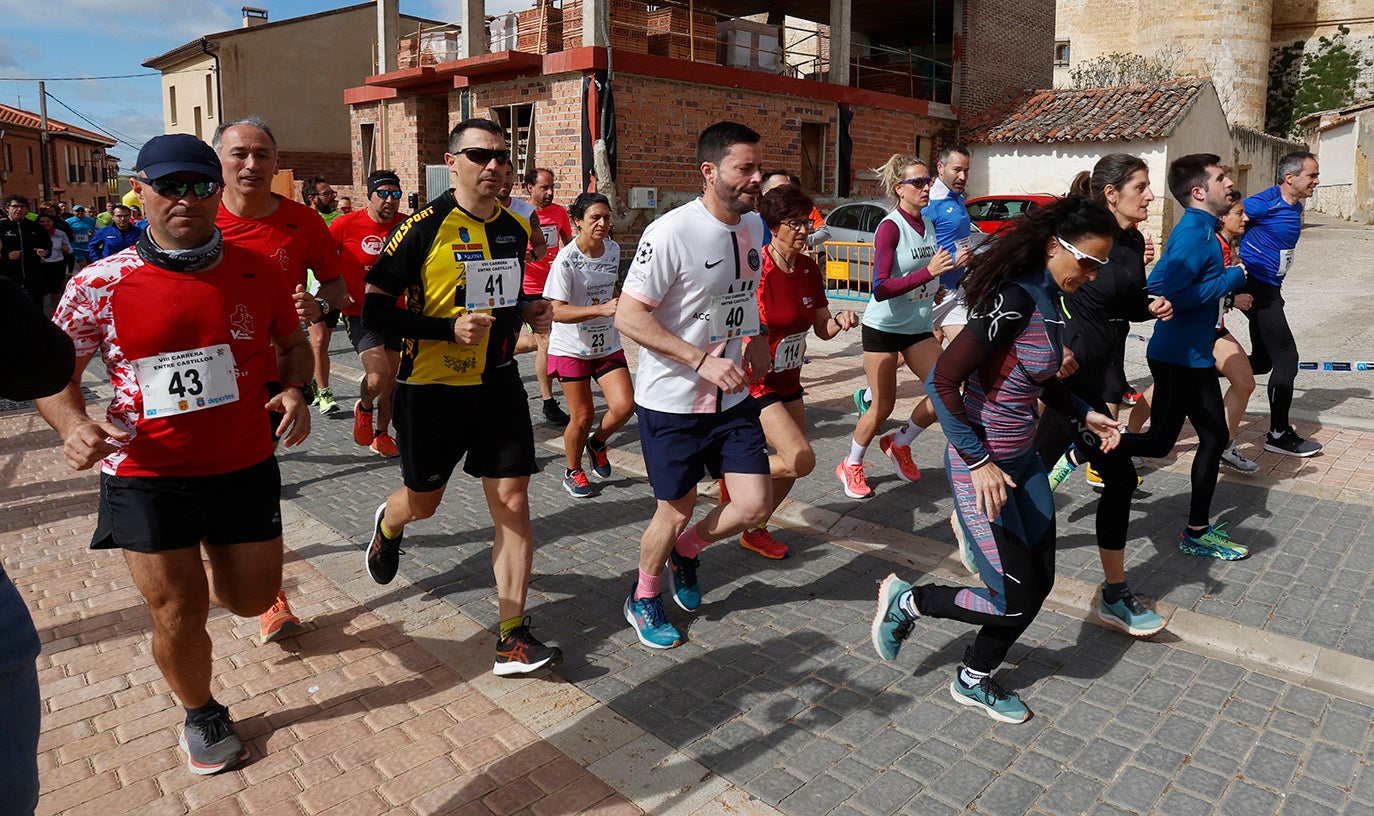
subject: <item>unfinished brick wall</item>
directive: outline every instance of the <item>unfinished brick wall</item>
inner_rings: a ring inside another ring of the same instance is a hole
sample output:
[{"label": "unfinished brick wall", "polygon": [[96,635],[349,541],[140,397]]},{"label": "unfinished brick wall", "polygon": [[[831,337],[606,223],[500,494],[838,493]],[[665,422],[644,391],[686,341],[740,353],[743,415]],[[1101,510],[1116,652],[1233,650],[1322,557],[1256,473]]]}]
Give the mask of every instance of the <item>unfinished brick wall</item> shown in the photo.
[{"label": "unfinished brick wall", "polygon": [[960,55],[958,104],[961,117],[967,118],[999,102],[1012,90],[1049,88],[1053,86],[1053,46],[1055,38],[1056,0],[963,0],[962,31],[957,48]]}]

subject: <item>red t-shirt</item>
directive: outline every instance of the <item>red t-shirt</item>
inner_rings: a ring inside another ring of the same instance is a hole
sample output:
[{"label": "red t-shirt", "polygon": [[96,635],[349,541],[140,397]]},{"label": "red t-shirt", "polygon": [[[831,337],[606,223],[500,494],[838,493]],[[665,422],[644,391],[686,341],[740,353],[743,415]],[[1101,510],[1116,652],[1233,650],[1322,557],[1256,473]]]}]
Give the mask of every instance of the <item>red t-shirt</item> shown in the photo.
[{"label": "red t-shirt", "polygon": [[573,235],[567,209],[555,203],[551,203],[548,207],[536,211],[536,216],[547,243],[547,252],[541,260],[536,261],[531,259],[526,261],[523,286],[525,294],[541,296],[553,262],[562,244]]},{"label": "red t-shirt", "polygon": [[233,214],[221,204],[216,220],[226,242],[255,251],[277,262],[292,292],[297,285],[307,286],[307,270],[312,271],[317,281],[326,282],[339,277],[339,248],[319,214],[312,208],[273,193],[280,205],[271,215],[261,218],[241,218]]},{"label": "red t-shirt", "polygon": [[[794,261],[794,267],[790,274],[775,264],[772,252],[765,247],[762,269],[757,294],[761,324],[767,326],[770,351],[776,357],[778,346],[790,336],[811,331],[818,309],[828,309],[824,278],[816,262],[808,256],[799,254]],[[766,394],[792,395],[801,390],[800,365],[791,369],[771,372],[761,381],[750,386],[751,394],[757,398]]]},{"label": "red t-shirt", "polygon": [[342,310],[343,314],[355,317],[361,316],[365,288],[364,277],[378,257],[391,230],[405,218],[406,214],[398,213],[389,223],[377,224],[367,210],[363,209],[337,217],[329,224],[329,232],[341,247],[339,266],[353,302]]},{"label": "red t-shirt", "polygon": [[[198,476],[228,473],[260,463],[273,455],[274,444],[267,409],[268,383],[278,381],[277,355],[271,338],[291,335],[299,321],[270,260],[241,247],[226,244],[222,259],[214,268],[194,273],[171,272],[144,262],[132,248],[86,267],[71,280],[53,319],[73,340],[78,356],[101,355],[116,393],[106,409],[109,422],[131,433],[132,439],[101,462],[102,472],[122,476]],[[227,397],[223,385],[232,379],[237,399]],[[170,406],[147,415],[150,401]],[[213,380],[215,371],[225,372],[224,379]]]}]

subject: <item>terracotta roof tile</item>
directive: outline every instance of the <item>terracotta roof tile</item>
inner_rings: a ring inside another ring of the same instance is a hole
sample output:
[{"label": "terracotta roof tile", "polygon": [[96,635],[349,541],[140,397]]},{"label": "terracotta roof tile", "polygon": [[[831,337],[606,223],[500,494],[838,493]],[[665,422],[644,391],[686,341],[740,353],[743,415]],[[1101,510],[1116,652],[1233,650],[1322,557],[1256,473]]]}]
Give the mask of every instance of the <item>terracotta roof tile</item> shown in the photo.
[{"label": "terracotta roof tile", "polygon": [[[64,135],[88,141],[93,141],[112,148],[116,142],[108,136],[64,123],[49,116],[48,121],[49,131],[55,135]],[[25,110],[6,105],[0,103],[0,124],[11,125],[37,131],[40,127],[41,120],[39,115]]]},{"label": "terracotta roof tile", "polygon": [[1098,141],[1163,138],[1168,136],[1184,118],[1210,79],[1205,77],[1174,80],[1156,84],[1102,88],[1047,89],[1017,92],[970,121],[964,137],[969,142],[993,143]]}]

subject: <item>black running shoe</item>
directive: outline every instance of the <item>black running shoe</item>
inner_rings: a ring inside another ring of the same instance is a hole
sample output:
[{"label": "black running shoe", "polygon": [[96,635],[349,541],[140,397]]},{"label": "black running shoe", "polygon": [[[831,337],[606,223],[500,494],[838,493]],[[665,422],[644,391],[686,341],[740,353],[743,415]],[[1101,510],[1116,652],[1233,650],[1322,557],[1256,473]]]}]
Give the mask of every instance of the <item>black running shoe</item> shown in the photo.
[{"label": "black running shoe", "polygon": [[1304,439],[1297,434],[1290,425],[1277,438],[1271,434],[1266,434],[1264,448],[1267,451],[1295,457],[1304,458],[1315,455],[1322,450],[1322,445],[1313,441]]},{"label": "black running shoe", "polygon": [[365,553],[367,573],[378,584],[388,584],[393,580],[398,570],[399,556],[403,551],[399,548],[403,535],[391,540],[383,535],[381,525],[387,502],[383,502],[376,511],[374,522],[374,534]]},{"label": "black running shoe", "polygon": [[570,421],[569,415],[560,407],[556,400],[552,399],[544,400],[543,413],[547,423],[552,426],[562,428],[567,426]]},{"label": "black running shoe", "polygon": [[561,662],[562,654],[558,648],[545,645],[530,633],[531,617],[525,616],[521,625],[517,627],[506,637],[499,640],[496,650],[496,660],[492,672],[499,676],[507,676],[524,674]]},{"label": "black running shoe", "polygon": [[235,732],[226,707],[221,705],[211,713],[186,722],[179,740],[180,747],[187,753],[187,767],[193,773],[199,775],[211,775],[248,758],[249,752]]}]

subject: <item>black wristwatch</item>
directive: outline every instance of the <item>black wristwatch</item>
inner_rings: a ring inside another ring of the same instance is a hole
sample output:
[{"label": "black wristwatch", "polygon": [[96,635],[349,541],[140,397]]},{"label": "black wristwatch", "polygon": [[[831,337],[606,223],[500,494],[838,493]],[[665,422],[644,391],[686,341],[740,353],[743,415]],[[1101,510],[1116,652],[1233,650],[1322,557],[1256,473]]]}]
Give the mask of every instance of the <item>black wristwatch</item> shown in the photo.
[{"label": "black wristwatch", "polygon": [[320,309],[320,316],[312,322],[314,323],[318,323],[322,322],[331,310],[329,303],[321,297],[315,296],[315,300]]}]

